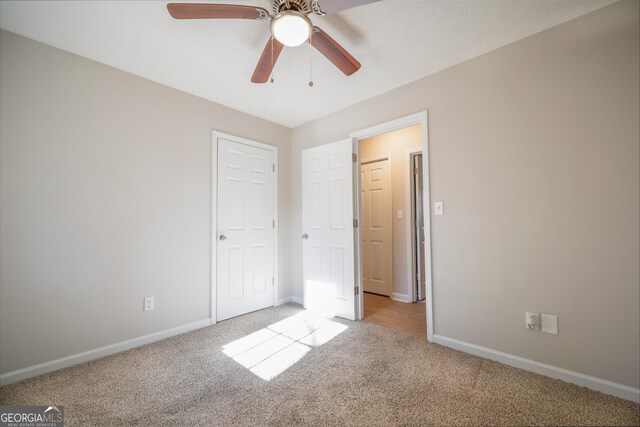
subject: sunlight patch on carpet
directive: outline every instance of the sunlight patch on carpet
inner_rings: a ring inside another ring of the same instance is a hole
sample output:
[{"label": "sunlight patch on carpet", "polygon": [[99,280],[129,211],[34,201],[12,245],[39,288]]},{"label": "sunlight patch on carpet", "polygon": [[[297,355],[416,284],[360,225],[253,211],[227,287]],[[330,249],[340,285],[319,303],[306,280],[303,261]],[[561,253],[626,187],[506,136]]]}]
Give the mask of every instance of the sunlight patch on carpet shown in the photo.
[{"label": "sunlight patch on carpet", "polygon": [[223,346],[223,353],[264,380],[268,381],[276,377],[303,358],[313,348],[325,344],[348,328],[344,325],[306,311],[296,314]]}]

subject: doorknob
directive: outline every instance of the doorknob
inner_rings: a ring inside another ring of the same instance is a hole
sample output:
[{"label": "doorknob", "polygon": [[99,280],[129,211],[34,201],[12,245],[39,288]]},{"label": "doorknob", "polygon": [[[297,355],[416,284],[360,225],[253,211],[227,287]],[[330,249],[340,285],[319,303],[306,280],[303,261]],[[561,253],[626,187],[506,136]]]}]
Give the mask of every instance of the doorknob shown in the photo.
[{"label": "doorknob", "polygon": [[302,235],[302,239],[306,239],[304,240],[308,239],[309,235],[308,237],[308,233],[307,235],[306,233]]},{"label": "doorknob", "polygon": [[226,236],[222,234],[222,235],[219,236],[219,240],[223,241],[228,239],[227,238]]}]

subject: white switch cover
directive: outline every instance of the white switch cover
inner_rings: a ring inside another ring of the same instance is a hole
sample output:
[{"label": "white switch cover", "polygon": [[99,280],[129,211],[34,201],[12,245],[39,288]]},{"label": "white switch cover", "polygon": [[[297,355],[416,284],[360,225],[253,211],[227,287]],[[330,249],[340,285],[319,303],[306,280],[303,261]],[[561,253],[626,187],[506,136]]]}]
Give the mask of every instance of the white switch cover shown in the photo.
[{"label": "white switch cover", "polygon": [[434,207],[435,215],[443,215],[444,211],[443,201],[437,201],[434,203]]},{"label": "white switch cover", "polygon": [[403,212],[402,210],[398,210],[397,213],[397,219],[399,220],[403,219]]},{"label": "white switch cover", "polygon": [[557,335],[558,333],[558,325],[557,316],[553,315],[545,314],[541,314],[541,331],[544,332]]},{"label": "white switch cover", "polygon": [[154,310],[154,298],[152,297],[146,297],[144,300],[144,311]]}]

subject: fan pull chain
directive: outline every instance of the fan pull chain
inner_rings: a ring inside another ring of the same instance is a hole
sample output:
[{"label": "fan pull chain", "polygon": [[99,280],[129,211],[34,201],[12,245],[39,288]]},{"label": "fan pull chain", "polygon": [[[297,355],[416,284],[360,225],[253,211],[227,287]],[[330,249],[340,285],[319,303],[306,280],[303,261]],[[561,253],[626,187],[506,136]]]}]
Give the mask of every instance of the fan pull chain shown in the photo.
[{"label": "fan pull chain", "polygon": [[309,59],[309,71],[310,75],[309,80],[309,84],[308,82],[309,87],[313,87],[314,83],[313,84],[312,68],[312,64],[313,48],[311,44],[311,37],[313,37],[313,32],[310,36],[309,41],[310,50],[308,51],[310,52]]},{"label": "fan pull chain", "polygon": [[274,59],[274,38],[272,35],[271,40],[271,63],[272,67],[271,70],[271,74],[270,83],[274,83]]}]

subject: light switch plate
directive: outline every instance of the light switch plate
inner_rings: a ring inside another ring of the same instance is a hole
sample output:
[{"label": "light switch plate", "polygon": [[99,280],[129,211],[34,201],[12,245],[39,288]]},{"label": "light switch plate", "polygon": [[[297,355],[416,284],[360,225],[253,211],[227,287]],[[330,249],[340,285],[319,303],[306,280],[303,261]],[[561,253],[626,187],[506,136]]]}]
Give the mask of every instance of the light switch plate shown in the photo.
[{"label": "light switch plate", "polygon": [[558,325],[557,316],[548,314],[541,314],[541,331],[544,332],[557,335],[558,333]]},{"label": "light switch plate", "polygon": [[434,207],[435,215],[443,215],[444,211],[443,201],[437,201],[434,203]]},{"label": "light switch plate", "polygon": [[403,219],[403,212],[402,210],[398,210],[397,213],[397,219],[399,220]]}]

